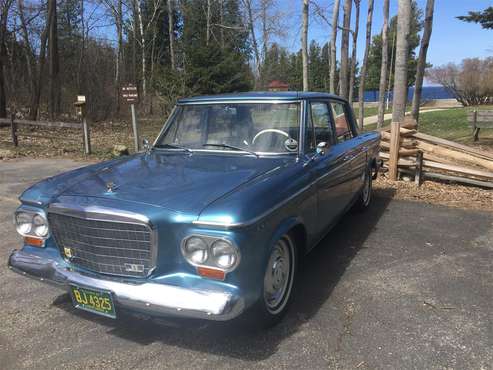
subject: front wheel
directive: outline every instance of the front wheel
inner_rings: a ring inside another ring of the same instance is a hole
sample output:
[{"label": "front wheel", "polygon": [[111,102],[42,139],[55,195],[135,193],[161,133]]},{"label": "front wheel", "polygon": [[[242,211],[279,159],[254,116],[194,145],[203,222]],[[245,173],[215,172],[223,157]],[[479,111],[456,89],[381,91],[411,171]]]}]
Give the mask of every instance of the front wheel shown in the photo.
[{"label": "front wheel", "polygon": [[278,323],[284,315],[291,300],[297,264],[296,244],[292,236],[288,234],[284,234],[275,244],[270,253],[265,270],[263,280],[262,296],[261,296],[251,312],[250,318],[262,327],[270,327]]}]

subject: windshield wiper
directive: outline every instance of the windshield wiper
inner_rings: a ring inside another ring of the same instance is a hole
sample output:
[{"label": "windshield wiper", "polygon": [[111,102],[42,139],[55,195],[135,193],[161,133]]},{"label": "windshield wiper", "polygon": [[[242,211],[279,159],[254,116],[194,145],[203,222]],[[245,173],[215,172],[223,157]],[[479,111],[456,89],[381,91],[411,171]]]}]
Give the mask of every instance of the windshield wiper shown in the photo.
[{"label": "windshield wiper", "polygon": [[233,149],[233,150],[246,152],[255,156],[259,159],[259,155],[253,151],[239,147],[231,145],[224,143],[205,143],[201,146],[206,146],[219,147]]},{"label": "windshield wiper", "polygon": [[194,152],[190,149],[179,145],[174,144],[170,144],[166,143],[167,144],[158,144],[154,146],[157,148],[166,148],[179,149],[185,151],[189,153],[193,153]]}]

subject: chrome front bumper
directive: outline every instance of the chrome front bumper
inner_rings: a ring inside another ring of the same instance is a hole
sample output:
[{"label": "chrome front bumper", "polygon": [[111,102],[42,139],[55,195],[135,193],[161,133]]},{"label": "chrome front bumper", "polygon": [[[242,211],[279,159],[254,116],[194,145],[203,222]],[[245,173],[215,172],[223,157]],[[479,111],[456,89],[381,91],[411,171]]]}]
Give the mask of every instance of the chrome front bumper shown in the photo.
[{"label": "chrome front bumper", "polygon": [[10,269],[21,274],[59,287],[67,291],[71,285],[107,291],[111,292],[116,306],[140,313],[148,314],[154,316],[170,316],[224,321],[229,320],[239,315],[244,310],[244,300],[232,293],[215,290],[197,290],[170,285],[160,284],[151,282],[135,283],[124,282],[113,279],[105,279],[98,276],[84,274],[72,270],[52,259],[29,253],[22,251],[13,251],[9,258],[8,265]]}]

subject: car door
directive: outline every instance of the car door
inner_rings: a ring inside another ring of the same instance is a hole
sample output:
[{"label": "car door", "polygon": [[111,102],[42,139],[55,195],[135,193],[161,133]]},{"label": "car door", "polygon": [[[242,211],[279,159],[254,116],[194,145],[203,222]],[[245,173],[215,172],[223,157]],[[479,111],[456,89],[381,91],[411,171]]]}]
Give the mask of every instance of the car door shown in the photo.
[{"label": "car door", "polygon": [[346,169],[347,185],[347,190],[351,195],[350,200],[358,194],[364,183],[364,177],[366,173],[368,147],[367,147],[364,135],[358,135],[351,108],[347,102],[338,100],[331,100],[330,103],[332,118],[335,129],[337,146],[340,146],[344,150],[347,163]]},{"label": "car door", "polygon": [[[305,149],[307,156],[314,159],[310,162],[310,167],[316,183],[317,199],[317,229],[321,233],[343,212],[350,200],[351,194],[349,179],[348,175],[349,169],[345,146],[337,144],[335,140],[334,127],[331,121],[331,117],[329,101],[310,101],[308,105],[308,116],[305,143],[306,141]],[[317,145],[323,142],[328,143],[324,154],[317,154]]]}]

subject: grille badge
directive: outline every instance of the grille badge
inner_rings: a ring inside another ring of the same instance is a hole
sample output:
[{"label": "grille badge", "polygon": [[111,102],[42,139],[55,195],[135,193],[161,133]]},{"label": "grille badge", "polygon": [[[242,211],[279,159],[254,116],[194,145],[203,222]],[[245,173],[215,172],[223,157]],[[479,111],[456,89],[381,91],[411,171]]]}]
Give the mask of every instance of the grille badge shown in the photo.
[{"label": "grille badge", "polygon": [[133,272],[140,273],[144,272],[144,265],[142,264],[134,264],[124,263],[124,265],[125,271],[129,272]]}]

